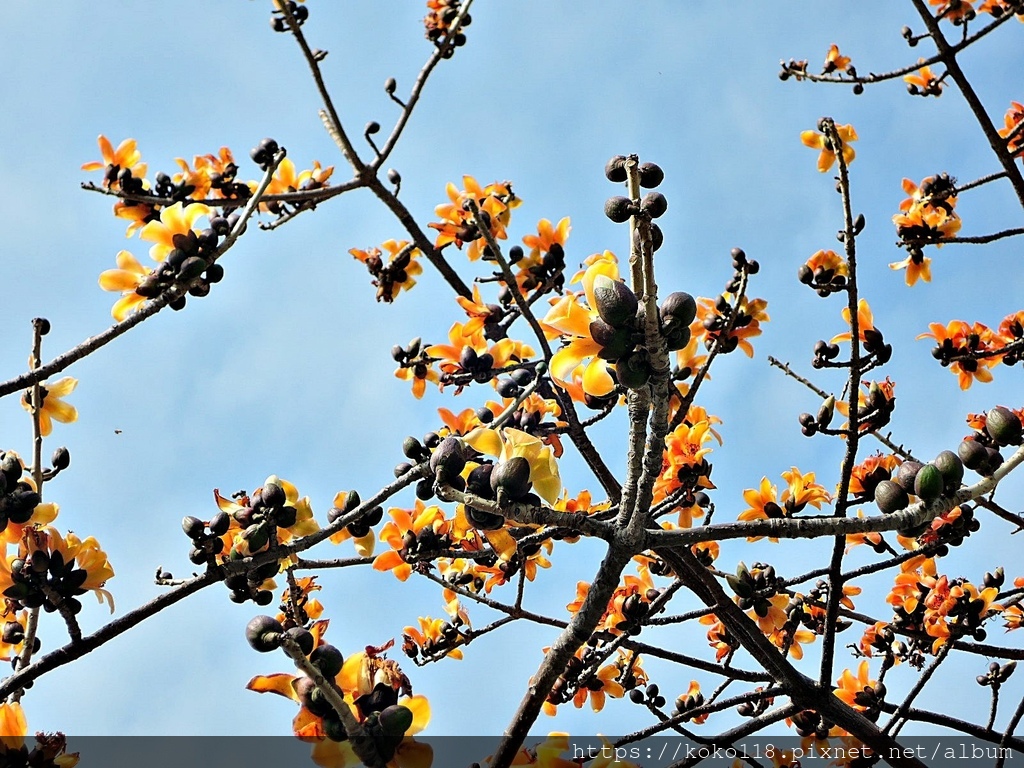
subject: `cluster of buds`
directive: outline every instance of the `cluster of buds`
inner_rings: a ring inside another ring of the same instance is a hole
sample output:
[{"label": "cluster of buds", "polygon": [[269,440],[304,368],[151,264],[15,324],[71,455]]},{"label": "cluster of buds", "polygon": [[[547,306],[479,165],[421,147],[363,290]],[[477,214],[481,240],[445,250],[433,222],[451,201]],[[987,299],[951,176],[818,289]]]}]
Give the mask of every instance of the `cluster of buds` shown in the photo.
[{"label": "cluster of buds", "polygon": [[[347,525],[346,529],[351,536],[357,539],[366,536],[372,527],[380,523],[383,517],[383,507],[378,505],[369,510]],[[327,519],[330,525],[340,518],[356,509],[362,501],[357,491],[351,490],[345,496],[345,500],[342,507],[332,507],[327,514]]]},{"label": "cluster of buds", "polygon": [[757,616],[764,618],[768,615],[771,607],[771,598],[778,594],[781,585],[773,566],[760,563],[755,563],[749,568],[741,561],[737,567],[735,575],[726,574],[725,578],[730,587],[739,598],[739,607],[744,610],[749,610],[753,609]]},{"label": "cluster of buds", "polygon": [[800,60],[790,59],[788,62],[784,61],[780,61],[780,66],[779,79],[785,81],[792,77],[797,81],[801,81],[807,76],[808,60]]},{"label": "cluster of buds", "polygon": [[[767,711],[774,703],[774,697],[768,697],[760,696],[753,700],[744,701],[737,706],[736,710],[739,715],[745,717],[756,717]],[[764,690],[763,686],[759,686],[754,689],[754,693],[760,693]]]},{"label": "cluster of buds", "polygon": [[193,516],[185,516],[182,521],[182,528],[185,534],[191,539],[193,547],[189,554],[190,561],[197,566],[209,562],[223,551],[224,543],[222,538],[230,528],[231,518],[226,512],[220,511],[207,523]]},{"label": "cluster of buds", "polygon": [[637,297],[624,282],[600,274],[593,283],[594,300],[599,317],[590,323],[589,329],[591,337],[601,346],[600,357],[615,363],[616,378],[621,385],[628,388],[638,388],[645,385],[651,374],[648,351],[642,347],[643,335],[639,326],[637,315],[639,305]]},{"label": "cluster of buds", "polygon": [[[209,294],[212,284],[220,282],[224,275],[224,267],[213,261],[217,258],[220,237],[228,234],[235,226],[239,217],[239,213],[233,213],[226,217],[217,216],[210,219],[210,227],[197,234],[194,230],[173,235],[173,248],[158,268],[143,278],[135,289],[136,294],[145,298],[155,298],[174,285],[187,286],[188,296],[203,297]],[[181,295],[168,304],[172,309],[179,310],[185,307],[186,295]]]},{"label": "cluster of buds", "polygon": [[802,738],[812,738],[819,742],[827,739],[834,724],[823,718],[816,710],[803,710],[793,715],[791,719],[797,734]]},{"label": "cluster of buds", "polygon": [[756,316],[764,307],[763,300],[748,301],[744,296],[735,307],[731,300],[741,288],[745,276],[756,274],[759,270],[759,262],[752,260],[748,260],[744,251],[739,248],[732,248],[731,253],[733,273],[725,287],[725,292],[706,308],[702,323],[705,332],[704,343],[706,349],[711,350],[724,335],[720,350],[724,355],[738,349],[743,339],[749,354],[749,343],[745,342],[745,337],[760,335],[759,320]]},{"label": "cluster of buds", "polygon": [[[24,468],[19,456],[11,451],[0,453],[0,531],[6,530],[8,523],[23,524],[28,522],[41,499],[30,483],[23,479]],[[54,457],[56,466],[58,457],[56,451]],[[63,451],[67,455],[66,449],[58,449]]]},{"label": "cluster of buds", "polygon": [[861,642],[860,651],[870,656],[876,650],[884,655],[883,670],[891,667],[898,660],[907,664],[916,669],[921,669],[924,664],[924,651],[929,649],[928,639],[917,637],[911,638],[909,643],[897,638],[893,625],[880,623],[869,628]]},{"label": "cluster of buds", "polygon": [[270,25],[274,32],[284,32],[289,28],[285,16],[285,12],[281,6],[287,6],[287,11],[295,20],[299,26],[303,25],[309,16],[309,9],[304,5],[300,5],[294,0],[275,0],[275,9],[272,13]]},{"label": "cluster of buds", "polygon": [[[638,202],[624,196],[615,196],[607,200],[604,208],[606,216],[614,222],[623,224],[632,217],[641,216],[649,222],[660,217],[667,211],[668,203],[664,195],[657,192],[649,192]],[[656,163],[646,162],[639,165],[637,169],[640,186],[645,189],[655,189],[664,181],[664,172]],[[613,183],[627,182],[626,157],[618,154],[609,160],[605,168],[605,177]],[[657,224],[650,223],[651,236],[653,249],[657,252],[663,243],[663,232]]]},{"label": "cluster of buds", "polygon": [[34,745],[30,748],[26,740],[16,746],[10,742],[23,741],[22,739],[6,739],[0,743],[0,763],[13,768],[23,766],[34,768],[46,768],[78,765],[79,753],[66,753],[67,741],[66,735],[60,732],[52,733],[36,732]]},{"label": "cluster of buds", "polygon": [[[704,705],[705,698],[699,689],[691,685],[691,691],[677,697],[674,703],[674,708],[676,716],[683,716],[687,713]],[[683,720],[686,722],[694,718],[692,716]]]},{"label": "cluster of buds", "polygon": [[665,706],[667,702],[664,696],[661,695],[659,686],[655,683],[651,683],[642,690],[637,687],[630,689],[629,698],[632,703],[660,709]]},{"label": "cluster of buds", "polygon": [[[521,288],[525,293],[539,288],[546,292],[550,289],[560,293],[564,287],[565,251],[561,244],[554,242],[541,257],[540,261],[525,268],[525,276],[521,282]],[[517,245],[509,249],[509,262],[514,265],[522,261],[525,254],[522,248]],[[504,305],[509,305],[513,300],[512,291],[506,286],[502,286],[498,294],[499,301]],[[497,322],[500,317],[491,321]]]},{"label": "cluster of buds", "polygon": [[[280,647],[286,638],[294,642],[339,698],[344,698],[344,692],[335,682],[346,660],[338,648],[321,640],[319,644],[311,631],[299,626],[285,627],[275,618],[268,616],[257,616],[250,621],[245,630],[246,639],[252,648],[260,652],[270,652]],[[384,682],[378,682],[372,691],[357,698],[354,702],[364,727],[385,759],[390,760],[413,720],[413,714],[408,708],[397,704],[399,691]],[[300,704],[312,715],[322,719],[323,734],[334,742],[347,741],[349,737],[341,718],[322,689],[310,677],[298,677],[292,687]]]},{"label": "cluster of buds", "polygon": [[[816,416],[806,412],[799,415],[798,420],[801,426],[801,431],[804,436],[810,437],[819,432],[825,432],[831,423],[834,416],[836,402],[835,397],[830,395],[822,402]],[[831,350],[822,350],[827,355]],[[825,344],[820,340],[818,344]],[[816,355],[819,348],[816,347]],[[838,353],[838,346],[835,351]]]},{"label": "cluster of buds", "polygon": [[61,609],[77,615],[83,606],[77,597],[88,591],[82,587],[89,575],[85,569],[78,567],[75,560],[65,561],[64,556],[60,551],[47,552],[38,548],[26,556],[14,559],[10,564],[12,585],[3,592],[13,610],[43,607],[47,612]]},{"label": "cluster of buds", "polygon": [[441,625],[436,636],[424,637],[420,643],[409,634],[403,634],[402,651],[419,666],[445,657],[453,650],[468,642],[464,633],[465,622],[462,616],[458,615]]},{"label": "cluster of buds", "polygon": [[[846,290],[848,278],[848,263],[832,250],[819,250],[800,266],[797,273],[798,281],[816,291],[819,296],[824,298],[834,293]],[[857,220],[863,222],[862,214]]]},{"label": "cluster of buds", "polygon": [[979,425],[980,429],[961,442],[958,453],[965,466],[984,476],[990,476],[1003,463],[1004,459],[998,448],[1020,445],[1024,439],[1020,411],[1014,411],[1002,406],[996,406],[983,416],[974,418],[973,422]]},{"label": "cluster of buds", "polygon": [[[446,43],[461,9],[460,0],[428,0],[427,4],[429,9],[428,14],[424,19],[425,35],[436,47],[442,48]],[[466,44],[466,36],[460,30],[470,25],[473,20],[468,12],[463,18],[459,30],[452,39],[453,47],[446,49],[445,58],[451,58],[455,48]]]},{"label": "cluster of buds", "polygon": [[990,687],[994,690],[998,690],[1002,683],[1006,682],[1015,670],[1016,665],[1016,661],[1011,661],[1001,666],[998,662],[990,662],[986,675],[980,675],[976,677],[976,682],[983,687]]}]

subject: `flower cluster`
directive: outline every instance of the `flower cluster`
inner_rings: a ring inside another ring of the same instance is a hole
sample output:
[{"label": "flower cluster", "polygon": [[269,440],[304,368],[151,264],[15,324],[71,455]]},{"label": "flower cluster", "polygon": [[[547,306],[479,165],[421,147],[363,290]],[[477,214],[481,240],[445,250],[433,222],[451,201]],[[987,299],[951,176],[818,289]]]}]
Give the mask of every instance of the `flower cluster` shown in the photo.
[{"label": "flower cluster", "polygon": [[1006,365],[1014,365],[1024,359],[1024,310],[1007,316],[995,330],[979,322],[969,323],[959,320],[953,320],[944,325],[940,323],[930,323],[928,332],[920,334],[917,338],[932,338],[937,344],[932,353],[943,367],[947,367],[958,376],[960,389],[968,389],[975,380],[985,383],[992,381],[992,369],[1001,362]]},{"label": "flower cluster", "polygon": [[[510,221],[512,210],[522,202],[513,192],[510,182],[500,183],[496,182],[483,187],[471,176],[463,176],[464,189],[460,190],[452,183],[447,184],[446,191],[450,202],[436,207],[434,212],[442,221],[429,223],[429,227],[439,231],[434,246],[440,249],[453,242],[460,250],[464,243],[468,243],[467,256],[472,262],[484,255],[487,242],[480,230],[481,224],[488,229],[491,236],[497,240],[507,239],[506,228]],[[472,210],[474,204],[479,211],[479,223]]]},{"label": "flower cluster", "polygon": [[839,147],[833,146],[833,140],[823,133],[811,130],[803,131],[800,137],[803,144],[810,148],[820,150],[817,165],[819,171],[823,173],[829,171],[836,161],[837,150],[841,151],[844,163],[848,165],[854,160],[856,152],[849,143],[858,139],[856,132],[852,125],[835,126],[839,141]]},{"label": "flower cluster", "polygon": [[889,265],[893,270],[906,269],[906,283],[913,286],[919,279],[929,283],[931,279],[930,258],[924,256],[923,247],[928,244],[942,245],[943,241],[954,237],[961,228],[961,221],[955,210],[957,199],[956,180],[945,173],[925,178],[919,186],[909,179],[903,179],[903,190],[910,196],[900,203],[900,212],[893,217],[900,243],[908,252],[908,258]]},{"label": "flower cluster", "polygon": [[[421,253],[406,241],[396,241],[392,239],[383,242],[380,248],[371,247],[366,250],[350,249],[349,253],[366,266],[368,271],[373,278],[372,283],[377,289],[376,300],[391,303],[402,289],[409,291],[416,283],[414,278],[422,273],[422,266],[416,259]],[[388,253],[388,261],[384,261],[381,248]]]},{"label": "flower cluster", "polygon": [[[292,639],[348,708],[351,717],[370,733],[378,751],[387,763],[394,759],[402,764],[419,764],[426,756],[429,765],[429,748],[411,738],[426,726],[430,718],[429,702],[421,695],[412,695],[411,683],[396,661],[386,658],[385,653],[393,643],[380,647],[368,646],[363,650],[346,657],[334,646],[324,640],[329,622],[325,620],[314,621],[308,627],[294,626],[287,629],[271,616],[261,616],[250,622],[246,634],[253,649],[270,652],[281,645],[282,634]],[[323,691],[308,675],[275,674],[255,676],[245,687],[258,693],[274,693],[296,702],[300,708],[293,721],[293,732],[297,737],[313,743],[312,759],[319,766],[353,766],[362,764],[353,749],[342,718]]]},{"label": "flower cluster", "polygon": [[985,639],[986,633],[982,626],[992,613],[998,613],[1003,609],[993,602],[998,592],[996,587],[980,589],[964,579],[950,579],[944,575],[924,575],[916,571],[902,573],[896,577],[896,582],[888,600],[895,608],[894,626],[922,630],[934,640],[930,651],[936,654],[943,644],[958,637],[971,636],[980,641]]}]

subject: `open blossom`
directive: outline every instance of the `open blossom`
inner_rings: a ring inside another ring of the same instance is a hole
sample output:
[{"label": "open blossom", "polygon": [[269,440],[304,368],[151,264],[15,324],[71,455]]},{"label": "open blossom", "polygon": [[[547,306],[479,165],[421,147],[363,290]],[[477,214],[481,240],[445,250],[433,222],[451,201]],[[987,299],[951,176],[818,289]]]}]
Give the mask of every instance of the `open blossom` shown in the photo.
[{"label": "open blossom", "polygon": [[103,290],[115,292],[120,291],[122,295],[112,308],[111,313],[115,320],[121,322],[130,314],[140,308],[147,299],[135,291],[152,270],[141,264],[129,251],[123,250],[116,255],[117,268],[104,271],[99,278],[99,284]]},{"label": "open blossom", "polygon": [[143,227],[140,235],[141,239],[154,243],[150,250],[150,257],[157,262],[163,262],[171,251],[175,249],[174,238],[178,235],[187,235],[194,231],[195,223],[201,216],[211,216],[212,210],[204,204],[194,203],[184,206],[179,202],[160,211],[160,221],[151,221]]},{"label": "open blossom", "polygon": [[102,161],[91,161],[82,165],[81,170],[88,171],[106,170],[104,181],[104,186],[110,189],[120,189],[120,184],[118,178],[119,171],[127,169],[135,179],[142,179],[147,171],[147,165],[141,162],[141,154],[137,148],[137,142],[133,139],[124,139],[115,150],[110,142],[105,136],[99,135],[98,142],[102,157]]},{"label": "open blossom", "polygon": [[827,74],[838,71],[846,71],[851,61],[850,57],[841,55],[837,44],[832,44],[827,53],[823,69],[823,74]]},{"label": "open blossom", "polygon": [[[41,404],[38,414],[39,418],[40,433],[44,438],[52,433],[52,422],[71,423],[75,422],[79,416],[76,408],[62,400],[77,388],[78,380],[71,377],[65,377],[53,383],[44,383],[39,385]],[[32,413],[31,389],[22,396],[21,402],[24,409]]]},{"label": "open blossom", "polygon": [[[801,141],[808,147],[821,150],[819,155],[817,167],[820,172],[827,172],[836,161],[836,150],[832,145],[832,141],[825,135],[812,130],[801,132]],[[852,125],[837,126],[836,130],[840,140],[843,159],[848,166],[855,157],[855,151],[849,142],[859,139]]]},{"label": "open blossom", "polygon": [[613,253],[607,251],[590,259],[590,264],[579,279],[583,286],[584,302],[580,302],[578,296],[569,293],[557,300],[543,320],[546,333],[552,338],[561,338],[568,342],[553,355],[551,362],[551,375],[560,386],[571,380],[571,374],[582,363],[586,363],[583,374],[582,385],[584,392],[595,397],[603,397],[614,391],[615,383],[610,374],[607,361],[600,355],[603,347],[591,336],[590,325],[599,318],[594,295],[594,285],[599,276],[616,281],[619,277],[617,261]]}]

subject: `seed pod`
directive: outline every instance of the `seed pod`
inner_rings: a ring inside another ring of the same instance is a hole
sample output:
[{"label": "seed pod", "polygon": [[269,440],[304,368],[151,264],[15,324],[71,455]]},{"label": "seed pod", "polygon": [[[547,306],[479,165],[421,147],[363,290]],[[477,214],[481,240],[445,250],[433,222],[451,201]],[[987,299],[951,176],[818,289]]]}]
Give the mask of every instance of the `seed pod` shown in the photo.
[{"label": "seed pod", "polygon": [[315,640],[312,634],[307,630],[301,627],[292,627],[284,633],[298,644],[303,654],[307,656],[313,651]]},{"label": "seed pod", "polygon": [[620,358],[631,350],[634,346],[632,329],[628,328],[615,329],[599,318],[590,324],[591,337],[600,344],[602,348],[598,354],[603,360],[614,360]]},{"label": "seed pod", "polygon": [[668,206],[667,199],[661,192],[650,192],[641,200],[641,210],[652,218],[659,218],[666,212]]},{"label": "seed pod", "polygon": [[608,180],[615,183],[621,183],[626,181],[627,175],[625,168],[626,156],[618,155],[611,158],[607,163],[605,167],[605,175]]},{"label": "seed pod", "polygon": [[496,495],[500,488],[512,500],[517,500],[528,494],[532,486],[530,478],[531,472],[529,461],[523,457],[514,457],[497,465],[490,474],[490,486]]},{"label": "seed pod", "polygon": [[182,521],[182,529],[189,538],[196,539],[204,535],[205,530],[205,526],[202,520],[193,516],[185,516]]},{"label": "seed pod", "polygon": [[378,716],[378,722],[385,736],[393,738],[403,736],[408,729],[412,726],[413,720],[413,712],[408,708],[401,705],[391,705],[382,710]]},{"label": "seed pod", "polygon": [[668,351],[675,351],[683,349],[689,344],[691,337],[691,330],[687,327],[679,327],[678,330],[673,329],[671,332],[665,333],[664,337]]},{"label": "seed pod", "polygon": [[634,293],[621,281],[612,279],[605,275],[598,275],[595,279],[593,285],[593,292],[596,308],[602,320],[614,328],[619,328],[632,325],[635,319],[638,307],[638,300]]},{"label": "seed pod", "polygon": [[503,527],[506,519],[501,515],[494,514],[479,510],[472,507],[467,507],[467,518],[472,525],[481,530],[497,530]]},{"label": "seed pod", "polygon": [[998,406],[991,409],[988,413],[986,419],[985,429],[998,446],[1020,445],[1022,439],[1022,424],[1020,419],[1010,410],[1002,406]]},{"label": "seed pod", "polygon": [[977,470],[983,465],[987,458],[987,452],[986,447],[976,440],[972,439],[966,439],[961,442],[957,452],[965,467],[973,470]]},{"label": "seed pod", "polygon": [[919,471],[923,465],[919,462],[908,460],[901,464],[896,474],[895,481],[909,493],[913,491],[915,479]]},{"label": "seed pod", "polygon": [[824,429],[828,427],[831,422],[834,415],[835,400],[834,396],[830,396],[824,400],[818,411],[816,421],[820,429]]},{"label": "seed pod", "polygon": [[943,491],[944,485],[944,479],[938,468],[931,464],[924,465],[917,473],[914,484],[914,492],[922,501],[929,502],[939,498]]},{"label": "seed pod", "polygon": [[280,646],[283,627],[276,619],[270,616],[262,615],[253,618],[248,624],[245,631],[246,640],[255,651],[262,652],[271,652]]},{"label": "seed pod", "polygon": [[611,220],[616,223],[622,223],[628,220],[635,212],[635,207],[632,202],[628,197],[620,196],[615,196],[606,201],[604,208],[605,215]]},{"label": "seed pod", "polygon": [[663,300],[659,309],[659,313],[663,326],[667,327],[679,325],[687,327],[692,323],[696,315],[697,307],[694,297],[686,292],[678,291],[670,294]]},{"label": "seed pod", "polygon": [[309,658],[311,663],[318,668],[325,678],[332,681],[340,672],[344,662],[344,658],[340,650],[334,646],[328,643],[322,643],[313,650]]},{"label": "seed pod", "polygon": [[942,475],[944,482],[944,492],[947,494],[953,493],[959,488],[964,476],[964,464],[956,454],[949,450],[945,450],[937,455],[933,463]]},{"label": "seed pod", "polygon": [[616,376],[620,384],[629,389],[638,389],[644,386],[650,378],[651,370],[645,355],[633,354],[619,360],[615,367]]},{"label": "seed pod", "polygon": [[457,437],[449,436],[442,441],[431,455],[429,465],[432,472],[436,474],[440,473],[442,481],[449,482],[459,476],[465,466],[465,460],[461,441]]},{"label": "seed pod", "polygon": [[265,507],[278,507],[286,504],[286,495],[284,489],[278,484],[274,482],[269,482],[263,487],[261,496]]},{"label": "seed pod", "polygon": [[467,490],[476,495],[489,499],[493,499],[494,493],[491,484],[491,476],[495,465],[490,463],[485,464],[481,464],[473,469],[470,473],[467,479]]},{"label": "seed pod", "polygon": [[890,480],[883,480],[876,487],[874,496],[876,503],[881,511],[886,514],[894,513],[905,508],[909,505],[909,497],[907,491],[903,489],[900,485]]},{"label": "seed pod", "polygon": [[51,464],[53,468],[59,471],[67,469],[70,463],[70,454],[67,448],[62,446],[57,448],[53,453],[51,459]]},{"label": "seed pod", "polygon": [[348,740],[348,734],[340,717],[331,707],[330,711],[326,713],[322,716],[322,723],[325,737],[335,742],[344,742]]},{"label": "seed pod", "polygon": [[640,165],[639,170],[640,184],[642,188],[651,189],[658,187],[664,179],[664,172],[658,165],[648,162]]}]

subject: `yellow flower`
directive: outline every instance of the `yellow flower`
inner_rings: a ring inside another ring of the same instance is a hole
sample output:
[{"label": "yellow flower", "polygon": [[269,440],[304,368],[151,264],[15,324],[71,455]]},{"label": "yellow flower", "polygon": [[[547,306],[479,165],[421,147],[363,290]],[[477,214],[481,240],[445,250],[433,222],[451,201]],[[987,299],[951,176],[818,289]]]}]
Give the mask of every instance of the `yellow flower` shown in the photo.
[{"label": "yellow flower", "polygon": [[126,317],[137,309],[145,302],[146,298],[138,294],[136,290],[140,283],[153,271],[142,265],[129,251],[123,250],[116,255],[118,268],[104,271],[99,278],[99,284],[102,289],[108,291],[122,291],[122,297],[116,302],[111,311],[112,316],[119,322],[123,321]]},{"label": "yellow flower", "polygon": [[82,165],[81,169],[85,171],[94,171],[108,169],[103,182],[105,186],[112,189],[120,188],[117,178],[118,172],[123,169],[127,169],[131,171],[133,177],[140,179],[146,175],[147,165],[141,162],[141,155],[137,148],[137,142],[133,139],[127,139],[121,142],[116,150],[105,136],[99,135],[98,142],[102,156],[102,161],[91,161]]},{"label": "yellow flower", "polygon": [[840,54],[837,44],[832,44],[827,54],[823,70],[823,74],[828,74],[837,71],[846,71],[851,61],[850,57],[844,56]]},{"label": "yellow flower", "polygon": [[[862,298],[858,303],[857,320],[858,318],[858,336],[860,341],[864,342],[866,332],[874,329],[873,320],[873,314],[867,301]],[[836,343],[840,341],[852,341],[852,333],[848,331],[836,335],[831,339],[831,343]],[[845,322],[849,324],[851,321],[851,314],[849,308],[847,307],[842,309],[842,316]]]},{"label": "yellow flower", "polygon": [[[820,172],[827,172],[836,161],[836,152],[827,136],[812,130],[801,132],[801,141],[808,147],[821,150],[817,166]],[[837,124],[836,129],[841,145],[844,162],[848,165],[852,162],[855,156],[855,150],[850,146],[849,142],[857,140],[858,137],[852,125],[838,126]]]},{"label": "yellow flower", "polygon": [[591,358],[583,373],[582,385],[584,392],[595,397],[603,397],[615,391],[615,383],[608,370],[607,363],[600,355],[602,347],[590,334],[590,324],[599,317],[594,296],[594,283],[600,277],[618,281],[619,275],[616,257],[610,251],[590,258],[590,263],[580,279],[584,288],[585,304],[581,304],[571,292],[556,301],[542,322],[546,334],[551,338],[561,337],[569,342],[553,355],[550,368],[552,377],[561,387],[572,380],[573,371],[585,360]]},{"label": "yellow flower", "polygon": [[[39,412],[40,434],[45,437],[51,434],[53,420],[63,423],[74,423],[78,417],[77,409],[62,400],[76,388],[78,380],[71,377],[65,377],[51,384],[40,384],[40,394],[42,402]],[[30,388],[22,397],[21,402],[24,409],[31,413],[33,409]]]},{"label": "yellow flower", "polygon": [[8,703],[0,703],[0,744],[9,749],[18,749],[24,744],[24,738],[28,732],[26,719],[21,704],[16,702]]},{"label": "yellow flower", "polygon": [[476,450],[487,455],[496,457],[502,462],[518,456],[526,458],[530,465],[530,478],[536,493],[550,504],[555,504],[561,492],[561,484],[558,467],[552,448],[537,437],[513,428],[493,429],[477,428],[465,436],[465,441]]},{"label": "yellow flower", "polygon": [[150,250],[150,257],[157,262],[163,262],[171,251],[175,249],[174,238],[178,235],[195,237],[193,230],[196,221],[199,217],[211,215],[211,209],[204,204],[194,203],[185,206],[180,202],[161,210],[159,221],[154,220],[144,226],[140,234],[141,239],[155,243]]},{"label": "yellow flower", "polygon": [[921,251],[915,250],[902,261],[894,262],[889,264],[890,269],[895,270],[906,269],[905,281],[908,286],[914,286],[919,279],[925,282],[931,282],[931,258],[924,256]]},{"label": "yellow flower", "polygon": [[[907,83],[909,92],[913,95],[930,96],[928,95],[940,96],[942,91],[942,85],[941,80],[934,75],[929,66],[924,66],[919,69],[917,73],[907,74],[903,79]],[[924,60],[920,58],[919,63]]]}]

